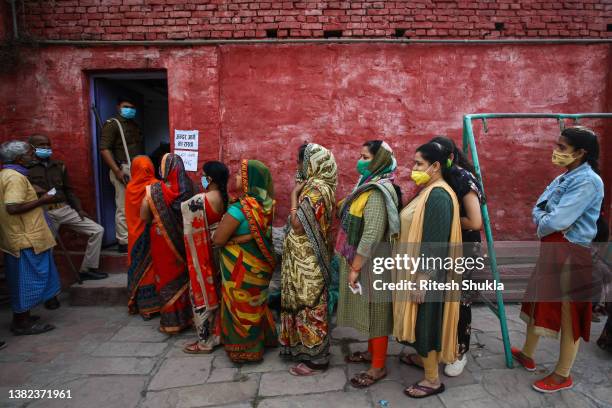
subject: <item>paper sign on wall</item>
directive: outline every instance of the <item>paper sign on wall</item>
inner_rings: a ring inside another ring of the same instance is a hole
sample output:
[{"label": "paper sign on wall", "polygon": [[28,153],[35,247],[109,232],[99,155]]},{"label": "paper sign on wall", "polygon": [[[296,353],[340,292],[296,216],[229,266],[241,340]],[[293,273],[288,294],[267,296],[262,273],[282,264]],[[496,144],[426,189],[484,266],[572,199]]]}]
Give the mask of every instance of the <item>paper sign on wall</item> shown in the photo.
[{"label": "paper sign on wall", "polygon": [[174,148],[177,149],[198,150],[199,132],[198,130],[179,130],[175,129],[174,142]]},{"label": "paper sign on wall", "polygon": [[174,153],[181,157],[183,161],[186,172],[187,171],[197,172],[198,158],[198,151],[175,150]]}]

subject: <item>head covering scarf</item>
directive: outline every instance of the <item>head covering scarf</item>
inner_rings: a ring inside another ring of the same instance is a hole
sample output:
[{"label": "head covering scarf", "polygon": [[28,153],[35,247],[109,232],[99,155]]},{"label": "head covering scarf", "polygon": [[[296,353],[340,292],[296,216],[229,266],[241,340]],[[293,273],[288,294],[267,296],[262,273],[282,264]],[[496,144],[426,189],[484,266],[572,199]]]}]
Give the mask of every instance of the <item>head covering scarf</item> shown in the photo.
[{"label": "head covering scarf", "polygon": [[126,221],[128,229],[128,260],[129,260],[132,247],[144,230],[145,223],[140,217],[140,209],[142,201],[146,193],[146,186],[150,185],[157,181],[153,164],[148,156],[138,156],[131,162],[131,178],[125,190],[125,209]]},{"label": "head covering scarf", "polygon": [[274,193],[272,178],[270,171],[263,163],[257,160],[242,160],[241,165],[241,172],[243,193],[239,199],[244,213],[248,222],[252,234],[258,246],[268,262],[274,267],[275,263],[272,240],[272,223],[273,219],[275,202],[273,197]]},{"label": "head covering scarf", "polygon": [[361,176],[356,187],[357,187],[369,182],[374,182],[383,178],[393,178],[392,176],[397,167],[397,163],[392,149],[386,142],[382,142],[380,147],[370,162],[368,169],[371,173],[369,176]]},{"label": "head covering scarf", "polygon": [[330,211],[329,218],[333,215],[332,210],[335,206],[334,202],[335,192],[337,184],[337,167],[335,159],[332,152],[319,144],[309,143],[304,152],[304,157],[302,165],[302,173],[306,178],[306,183],[301,193],[301,196],[308,196],[314,190],[318,190],[323,197],[326,210]]},{"label": "head covering scarf", "polygon": [[340,227],[336,244],[336,249],[349,263],[353,261],[360,238],[361,228],[363,221],[363,212],[369,195],[376,189],[382,192],[385,200],[388,218],[388,231],[391,236],[398,234],[399,230],[398,198],[392,183],[397,164],[391,148],[386,142],[382,142],[380,147],[372,159],[367,169],[372,173],[368,176],[361,176],[351,193],[341,202],[339,211]]},{"label": "head covering scarf", "polygon": [[193,184],[186,174],[181,157],[175,154],[169,153],[163,156],[161,164],[161,172],[163,181],[153,184],[149,187],[154,216],[162,223],[169,240],[169,244],[174,250],[177,255],[183,260],[185,259],[185,251],[183,235],[183,226],[181,208],[181,203],[187,200],[193,196]]}]

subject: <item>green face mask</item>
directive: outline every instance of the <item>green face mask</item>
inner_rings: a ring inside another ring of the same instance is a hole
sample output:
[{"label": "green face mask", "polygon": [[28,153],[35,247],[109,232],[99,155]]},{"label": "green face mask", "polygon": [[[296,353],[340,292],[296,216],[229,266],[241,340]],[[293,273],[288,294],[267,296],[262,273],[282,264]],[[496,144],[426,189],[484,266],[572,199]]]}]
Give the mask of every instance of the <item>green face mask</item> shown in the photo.
[{"label": "green face mask", "polygon": [[372,174],[370,170],[368,170],[371,160],[360,160],[362,159],[358,160],[356,168],[357,168],[358,173],[365,177],[367,177]]}]

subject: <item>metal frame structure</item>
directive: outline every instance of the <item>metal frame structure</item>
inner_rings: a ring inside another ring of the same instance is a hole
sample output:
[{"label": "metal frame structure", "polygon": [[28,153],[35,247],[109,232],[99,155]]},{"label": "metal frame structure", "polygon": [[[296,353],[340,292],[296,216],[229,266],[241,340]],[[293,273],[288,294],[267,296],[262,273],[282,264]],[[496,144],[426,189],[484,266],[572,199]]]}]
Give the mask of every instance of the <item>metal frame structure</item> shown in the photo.
[{"label": "metal frame structure", "polygon": [[[473,129],[472,120],[482,120],[485,133],[488,131],[487,119],[556,119],[561,129],[564,129],[564,120],[568,119],[572,120],[576,123],[585,118],[602,119],[612,119],[612,113],[581,113],[577,114],[545,113],[482,113],[480,114],[468,114],[463,117],[463,151],[466,155],[470,150],[472,160],[479,183],[480,182],[483,194],[486,197]],[[496,305],[487,300],[486,302],[489,307],[498,318],[500,323],[505,356],[505,361],[508,368],[512,368],[513,366],[504,302],[501,292],[496,290]],[[497,261],[487,204],[485,199],[481,205],[482,214],[487,244],[488,254],[491,270],[494,280],[501,282],[497,265]]]}]

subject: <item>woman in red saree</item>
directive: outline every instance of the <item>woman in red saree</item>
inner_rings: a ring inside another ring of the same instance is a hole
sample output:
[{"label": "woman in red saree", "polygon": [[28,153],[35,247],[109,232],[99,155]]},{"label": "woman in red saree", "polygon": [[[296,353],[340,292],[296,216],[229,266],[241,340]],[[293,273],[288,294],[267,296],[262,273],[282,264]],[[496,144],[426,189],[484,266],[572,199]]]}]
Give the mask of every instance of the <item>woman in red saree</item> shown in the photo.
[{"label": "woman in red saree", "polygon": [[190,354],[208,354],[221,343],[220,306],[220,284],[221,280],[219,266],[218,250],[213,249],[211,236],[215,231],[228,205],[227,184],[229,176],[229,170],[223,163],[216,161],[209,161],[204,164],[202,178],[203,193],[197,195],[181,204],[183,219],[184,236],[190,282],[190,295],[193,311],[194,326],[199,340],[184,346],[183,351]]},{"label": "woman in red saree", "polygon": [[146,156],[138,156],[131,163],[131,179],[126,188],[125,197],[125,212],[128,231],[128,260],[129,264],[128,275],[128,290],[129,294],[128,305],[129,314],[139,314],[146,320],[151,319],[154,314],[159,312],[160,307],[158,293],[156,289],[155,279],[151,256],[150,239],[150,225],[140,218],[140,207],[146,192],[146,187],[158,181],[155,177],[154,167],[150,159]]},{"label": "woman in red saree", "polygon": [[185,256],[185,249],[183,235],[183,225],[180,204],[193,196],[193,186],[191,180],[187,177],[182,160],[177,154],[167,154],[162,158],[161,167],[162,181],[153,184],[146,187],[146,194],[141,207],[141,218],[152,221],[150,232],[151,252],[156,284],[156,289],[159,293],[161,305],[160,312],[160,331],[170,334],[176,334],[192,324],[192,313],[189,295],[189,278]]}]

